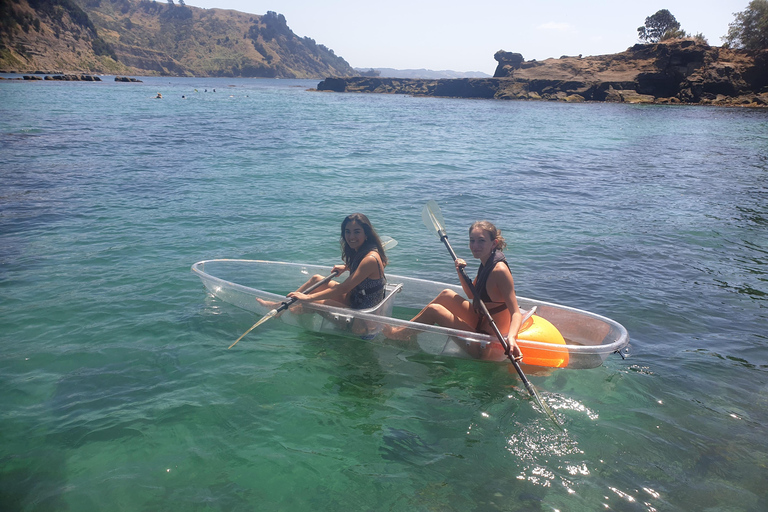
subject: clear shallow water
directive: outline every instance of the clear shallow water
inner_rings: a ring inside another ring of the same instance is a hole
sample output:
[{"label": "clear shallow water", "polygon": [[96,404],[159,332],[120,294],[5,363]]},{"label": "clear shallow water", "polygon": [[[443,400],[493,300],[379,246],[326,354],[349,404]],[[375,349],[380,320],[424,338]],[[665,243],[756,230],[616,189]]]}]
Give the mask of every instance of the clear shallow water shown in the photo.
[{"label": "clear shallow water", "polygon": [[[765,335],[768,249],[768,112],[740,109],[477,101],[306,92],[315,81],[147,78],[143,84],[0,82],[0,505],[7,510],[633,510],[763,510],[767,508],[768,352]],[[448,254],[421,223],[420,210],[429,198],[440,203],[455,249],[466,258],[465,233],[470,221],[487,217],[505,230],[518,294],[595,311],[624,323],[632,338],[632,358],[611,357],[601,368],[529,376],[566,425],[566,433],[554,431],[507,366],[425,357],[266,323],[230,351],[225,348],[254,322],[253,316],[208,297],[188,267],[197,260],[222,257],[333,263],[339,258],[335,240],[341,218],[354,210],[367,213],[380,232],[400,241],[390,255],[392,272],[448,281],[455,278]]]}]

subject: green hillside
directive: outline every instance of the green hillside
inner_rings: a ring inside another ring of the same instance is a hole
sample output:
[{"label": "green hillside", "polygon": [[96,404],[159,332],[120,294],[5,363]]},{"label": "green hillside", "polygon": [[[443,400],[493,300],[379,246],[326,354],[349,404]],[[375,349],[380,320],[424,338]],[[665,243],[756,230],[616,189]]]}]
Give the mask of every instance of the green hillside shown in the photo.
[{"label": "green hillside", "polygon": [[291,31],[284,16],[271,11],[262,16],[221,9],[203,9],[184,5],[183,1],[163,3],[147,0],[3,0],[0,6],[0,70],[21,72],[52,71],[175,76],[223,76],[301,78],[320,78],[328,76],[352,76],[356,74],[346,61],[309,37],[299,37]]}]

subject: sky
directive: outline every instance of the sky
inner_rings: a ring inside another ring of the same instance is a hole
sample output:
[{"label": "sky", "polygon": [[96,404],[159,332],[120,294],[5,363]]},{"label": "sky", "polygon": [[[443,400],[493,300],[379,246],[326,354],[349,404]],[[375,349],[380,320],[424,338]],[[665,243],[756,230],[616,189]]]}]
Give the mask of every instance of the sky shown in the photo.
[{"label": "sky", "polygon": [[645,19],[661,9],[669,10],[687,33],[702,33],[711,46],[720,46],[735,13],[747,9],[750,0],[650,0],[646,3],[617,0],[494,0],[476,0],[472,2],[453,0],[390,0],[383,2],[360,0],[184,0],[188,6],[227,9],[261,15],[271,10],[284,15],[290,29],[299,37],[309,37],[331,49],[355,68],[380,68],[479,71],[492,75],[497,63],[492,56],[499,50],[521,53],[526,61],[581,54],[585,56],[618,53],[638,43],[637,28],[645,24]]}]

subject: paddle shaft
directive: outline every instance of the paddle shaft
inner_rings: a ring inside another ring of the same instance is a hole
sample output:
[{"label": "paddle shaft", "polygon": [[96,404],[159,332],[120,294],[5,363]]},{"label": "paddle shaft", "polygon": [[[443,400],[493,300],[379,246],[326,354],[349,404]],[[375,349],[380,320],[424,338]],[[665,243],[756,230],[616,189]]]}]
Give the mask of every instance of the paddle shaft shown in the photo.
[{"label": "paddle shaft", "polygon": [[[495,334],[505,349],[505,353],[510,359],[517,369],[519,366],[511,355],[511,346],[501,332],[490,314],[486,306],[482,300],[479,300],[481,311],[489,322]],[[458,258],[449,242],[446,234],[441,229],[438,234],[455,262]],[[474,296],[476,292],[474,285],[471,279],[466,273],[464,268],[460,268],[460,274],[461,276]],[[528,381],[522,373],[521,378],[526,382]],[[517,373],[521,373],[519,369]]]},{"label": "paddle shaft", "polygon": [[[227,348],[230,349],[249,333],[256,327],[278,314],[279,312],[283,311],[295,303],[299,299],[292,297],[285,301],[283,301],[279,307],[270,311],[252,326],[231,345]],[[323,285],[328,283],[331,279],[340,273],[335,271],[323,279],[306,289],[304,293],[310,292]]]},{"label": "paddle shaft", "polygon": [[[481,307],[481,311],[491,326],[496,336],[504,348],[505,353],[513,365],[529,393],[545,408],[546,407],[536,391],[522,370],[519,364],[514,358],[511,353],[511,346],[500,331],[483,301],[479,300]],[[454,261],[458,259],[456,254],[452,248],[444,231],[439,228],[438,234],[441,240],[445,245]],[[475,297],[476,291],[473,283],[462,267],[459,273]]]},{"label": "paddle shaft", "polygon": [[[324,278],[320,281],[309,287],[301,293],[307,293],[311,292],[321,286],[326,284],[331,281],[331,279],[340,273],[334,272]],[[299,300],[293,296],[287,300],[283,302],[280,307],[276,309],[276,313],[283,311]]]},{"label": "paddle shaft", "polygon": [[[474,285],[462,267],[459,270],[460,275],[464,280],[469,291],[477,298],[481,308],[481,311],[491,326],[496,336],[504,348],[505,354],[510,360],[529,393],[537,402],[542,409],[558,427],[562,429],[562,426],[555,416],[550,407],[543,400],[523,372],[518,363],[511,354],[511,348],[505,337],[501,333],[483,301],[478,297]],[[455,263],[458,259],[450,244],[444,227],[444,223],[438,204],[432,200],[427,203],[422,211],[422,218],[426,226],[435,230],[437,234],[448,250]]]},{"label": "paddle shaft", "polygon": [[[291,298],[282,302],[280,307],[271,310],[253,325],[234,342],[227,348],[230,349],[240,341],[245,336],[258,326],[286,309],[296,302],[299,299]],[[341,273],[334,270],[331,274],[325,277],[325,278],[304,290],[304,293],[311,292],[320,286],[328,283],[333,277],[337,276]],[[384,236],[386,237],[382,237],[382,246],[385,251],[396,246],[398,242],[393,238]]]}]

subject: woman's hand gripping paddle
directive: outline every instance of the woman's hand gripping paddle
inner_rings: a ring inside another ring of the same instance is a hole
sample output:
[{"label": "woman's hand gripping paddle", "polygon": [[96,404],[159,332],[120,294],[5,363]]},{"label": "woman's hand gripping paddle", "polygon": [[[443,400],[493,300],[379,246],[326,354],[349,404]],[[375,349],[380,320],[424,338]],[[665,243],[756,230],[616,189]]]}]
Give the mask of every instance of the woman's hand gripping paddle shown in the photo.
[{"label": "woman's hand gripping paddle", "polygon": [[[293,297],[284,301],[283,301],[279,307],[271,310],[258,321],[242,335],[231,345],[227,348],[230,349],[249,333],[254,329],[268,320],[274,317],[279,313],[283,311],[299,300]],[[306,289],[305,293],[310,292],[322,285],[326,284],[339,273],[334,271],[323,279]]]},{"label": "woman's hand gripping paddle", "polygon": [[[510,345],[498,328],[483,301],[480,301],[483,314],[491,326],[496,336],[504,348],[506,355],[512,363],[530,395],[535,398],[538,404],[559,428],[563,428],[555,416],[552,410],[543,400],[523,372],[519,364],[512,355]],[[442,214],[437,204],[434,200],[430,200],[424,207],[422,211],[422,218],[425,225],[428,229],[434,230],[449,252],[454,261],[457,261],[457,256],[449,243]],[[470,291],[475,295],[474,285],[462,267],[461,272],[461,276],[467,284]]]},{"label": "woman's hand gripping paddle", "polygon": [[[254,329],[268,320],[274,317],[279,313],[285,310],[295,303],[299,299],[291,298],[283,301],[279,307],[271,310],[252,326],[231,345],[227,348],[230,349],[240,341],[244,337]],[[319,287],[328,283],[331,279],[339,274],[338,272],[333,272],[317,283],[304,290],[304,293],[308,293]],[[397,241],[390,237],[382,236],[384,237],[380,237],[384,249],[389,250],[397,245]]]}]

